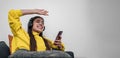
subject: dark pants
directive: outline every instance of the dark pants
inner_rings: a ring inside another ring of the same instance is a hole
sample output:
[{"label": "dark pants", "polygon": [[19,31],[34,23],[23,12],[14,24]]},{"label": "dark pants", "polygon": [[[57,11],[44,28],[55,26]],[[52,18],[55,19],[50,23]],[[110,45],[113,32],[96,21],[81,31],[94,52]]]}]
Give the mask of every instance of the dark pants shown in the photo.
[{"label": "dark pants", "polygon": [[16,52],[9,56],[9,58],[70,58],[72,57],[68,54],[62,51],[55,50],[49,51],[51,50],[36,52],[38,51],[30,51],[21,49],[17,51]]}]

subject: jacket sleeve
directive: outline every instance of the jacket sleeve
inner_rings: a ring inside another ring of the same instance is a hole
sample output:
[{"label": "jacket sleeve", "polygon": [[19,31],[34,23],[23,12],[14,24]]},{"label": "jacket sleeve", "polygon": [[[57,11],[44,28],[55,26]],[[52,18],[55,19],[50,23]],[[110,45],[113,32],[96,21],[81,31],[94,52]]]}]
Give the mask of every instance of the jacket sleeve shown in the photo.
[{"label": "jacket sleeve", "polygon": [[54,42],[48,39],[47,40],[49,44],[52,49],[64,51],[65,49],[65,47],[63,43],[60,45],[62,45],[62,49],[59,49],[55,44],[54,46]]},{"label": "jacket sleeve", "polygon": [[11,9],[8,13],[8,19],[9,25],[13,34],[13,36],[14,34],[15,36],[21,27],[21,25],[22,25],[20,21],[20,17],[22,14],[21,10],[17,10]]},{"label": "jacket sleeve", "polygon": [[17,10],[11,9],[8,13],[8,22],[12,33],[13,35],[12,46],[11,50],[12,48],[12,53],[16,51],[18,49],[25,49],[29,50],[30,49],[29,46],[29,36],[26,31],[22,28],[22,25],[20,21],[20,16],[22,16],[22,11],[21,10]]}]

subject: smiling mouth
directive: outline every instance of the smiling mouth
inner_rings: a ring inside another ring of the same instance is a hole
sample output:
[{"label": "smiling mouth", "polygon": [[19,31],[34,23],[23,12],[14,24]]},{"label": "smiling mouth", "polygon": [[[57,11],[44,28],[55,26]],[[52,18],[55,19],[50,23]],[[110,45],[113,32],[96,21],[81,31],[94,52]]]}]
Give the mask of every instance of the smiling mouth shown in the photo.
[{"label": "smiling mouth", "polygon": [[42,29],[44,28],[41,26],[37,26],[37,28]]}]

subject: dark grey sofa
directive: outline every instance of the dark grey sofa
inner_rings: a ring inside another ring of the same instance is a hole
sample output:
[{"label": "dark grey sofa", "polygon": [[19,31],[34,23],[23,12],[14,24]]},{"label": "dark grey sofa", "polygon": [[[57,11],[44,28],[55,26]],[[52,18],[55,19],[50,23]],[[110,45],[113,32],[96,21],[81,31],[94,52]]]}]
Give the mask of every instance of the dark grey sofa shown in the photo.
[{"label": "dark grey sofa", "polygon": [[[0,41],[0,58],[8,58],[9,54],[10,56],[10,51],[8,46],[7,45],[4,41]],[[71,51],[64,51],[67,53],[73,57],[71,58],[74,58],[74,53]]]},{"label": "dark grey sofa", "polygon": [[8,58],[9,54],[10,56],[10,52],[9,48],[4,41],[0,41],[0,58]]}]

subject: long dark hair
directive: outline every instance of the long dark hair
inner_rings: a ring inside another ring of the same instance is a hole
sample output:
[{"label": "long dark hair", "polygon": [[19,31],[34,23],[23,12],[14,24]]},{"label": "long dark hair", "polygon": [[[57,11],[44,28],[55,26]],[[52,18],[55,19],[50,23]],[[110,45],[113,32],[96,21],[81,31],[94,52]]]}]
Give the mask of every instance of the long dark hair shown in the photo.
[{"label": "long dark hair", "polygon": [[[33,17],[29,20],[28,25],[28,32],[30,39],[30,51],[36,51],[37,49],[36,41],[32,32],[33,22],[35,19],[40,18],[43,20],[44,23],[44,19],[43,18],[39,16],[34,16],[36,17]],[[46,48],[46,50],[50,50],[50,46],[48,42],[43,36],[43,32],[42,32],[38,35],[41,36],[43,38]],[[44,28],[45,30],[45,27]]]}]

